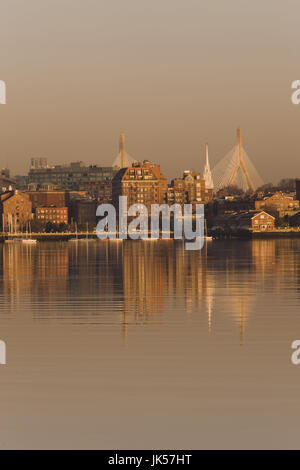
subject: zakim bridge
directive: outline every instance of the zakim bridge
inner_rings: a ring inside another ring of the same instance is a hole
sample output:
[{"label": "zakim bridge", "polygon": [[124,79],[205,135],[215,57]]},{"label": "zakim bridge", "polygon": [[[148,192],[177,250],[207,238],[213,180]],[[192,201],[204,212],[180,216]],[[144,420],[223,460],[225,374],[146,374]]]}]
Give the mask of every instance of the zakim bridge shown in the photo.
[{"label": "zakim bridge", "polygon": [[234,148],[216,165],[212,171],[215,191],[216,191],[229,186],[236,186],[246,191],[254,192],[255,189],[263,185],[263,181],[247,154],[243,147],[241,130],[240,127],[237,131],[237,142]]}]

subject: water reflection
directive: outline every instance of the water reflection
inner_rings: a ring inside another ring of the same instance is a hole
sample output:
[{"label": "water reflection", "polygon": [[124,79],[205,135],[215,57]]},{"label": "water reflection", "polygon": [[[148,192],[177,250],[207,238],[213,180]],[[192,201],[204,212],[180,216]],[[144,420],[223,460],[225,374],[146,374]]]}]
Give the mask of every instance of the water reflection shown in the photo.
[{"label": "water reflection", "polygon": [[37,319],[71,319],[83,322],[120,323],[124,337],[128,337],[128,327],[135,324],[159,324],[170,320],[175,311],[181,313],[180,321],[187,321],[196,314],[206,319],[207,332],[212,333],[219,322],[225,321],[221,314],[231,317],[239,332],[241,344],[245,341],[247,323],[255,307],[259,294],[273,289],[277,291],[299,286],[299,269],[300,243],[296,240],[258,240],[250,242],[212,242],[199,252],[185,251],[183,243],[167,241],[161,242],[104,242],[69,244],[65,243],[40,243],[36,246],[24,246],[20,244],[5,244],[1,250],[1,285],[0,292],[1,314],[17,315],[18,308]]},{"label": "water reflection", "polygon": [[201,252],[187,252],[181,242],[120,242],[40,243],[36,246],[0,245],[0,338],[7,344],[8,364],[0,370],[0,411],[2,428],[0,447],[21,448],[192,448],[257,448],[268,445],[272,448],[290,448],[291,443],[298,447],[300,378],[298,368],[290,364],[291,344],[300,335],[299,297],[300,240],[258,240],[253,242],[221,241],[208,243]]}]

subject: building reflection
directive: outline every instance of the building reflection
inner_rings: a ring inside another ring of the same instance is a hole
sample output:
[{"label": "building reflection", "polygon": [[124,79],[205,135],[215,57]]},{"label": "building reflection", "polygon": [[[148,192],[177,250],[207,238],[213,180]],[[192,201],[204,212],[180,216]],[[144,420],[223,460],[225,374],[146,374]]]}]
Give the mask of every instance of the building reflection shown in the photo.
[{"label": "building reflection", "polygon": [[[120,324],[125,342],[132,325],[160,324],[175,320],[181,322],[188,320],[191,315],[201,326],[206,325],[207,332],[212,333],[222,324],[236,325],[241,344],[245,344],[247,327],[260,295],[274,287],[279,290],[290,288],[292,279],[294,285],[299,285],[300,274],[298,270],[300,251],[296,249],[294,240],[254,240],[250,242],[232,241],[218,241],[208,244],[202,251],[186,251],[183,242],[165,241],[142,241],[78,243],[40,243],[36,246],[27,246],[15,243],[2,245],[0,255],[2,283],[0,289],[2,307],[12,312],[20,305],[37,318],[42,318],[44,311],[48,318],[64,318],[67,314],[90,322],[92,316],[99,322],[115,321]],[[45,309],[36,310],[35,305],[45,305]]]},{"label": "building reflection", "polygon": [[53,245],[52,249],[43,250],[39,250],[34,246],[24,245],[20,243],[3,244],[2,255],[2,272],[3,282],[2,286],[5,303],[10,305],[12,309],[17,302],[29,302],[33,300],[38,301],[48,297],[55,297],[60,292],[65,290],[67,285],[68,275],[69,258],[67,249],[60,246],[57,250]]}]

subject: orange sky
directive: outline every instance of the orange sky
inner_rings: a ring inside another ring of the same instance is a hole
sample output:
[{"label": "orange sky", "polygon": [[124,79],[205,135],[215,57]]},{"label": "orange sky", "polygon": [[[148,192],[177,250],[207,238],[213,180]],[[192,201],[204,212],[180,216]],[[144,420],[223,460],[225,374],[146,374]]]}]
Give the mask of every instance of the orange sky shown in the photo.
[{"label": "orange sky", "polygon": [[300,36],[299,21],[300,6],[298,1],[244,0],[110,0],[0,0],[0,79],[7,83],[7,105],[0,105],[1,138],[0,166],[9,166],[14,173],[26,173],[32,156],[46,156],[52,164],[78,160],[101,165],[110,165],[117,154],[119,132],[125,132],[128,152],[136,159],[149,159],[161,164],[163,172],[169,177],[178,175],[187,168],[203,171],[205,142],[209,141],[212,166],[234,146],[237,126],[242,126],[246,150],[265,182],[286,177],[300,176],[300,141],[299,136],[300,106],[291,105],[291,82],[300,78],[300,66],[298,48]]}]

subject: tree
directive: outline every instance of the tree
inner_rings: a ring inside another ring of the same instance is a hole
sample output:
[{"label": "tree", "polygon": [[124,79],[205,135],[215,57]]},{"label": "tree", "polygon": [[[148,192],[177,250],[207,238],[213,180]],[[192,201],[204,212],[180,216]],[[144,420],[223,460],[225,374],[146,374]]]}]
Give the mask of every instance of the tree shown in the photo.
[{"label": "tree", "polygon": [[245,194],[243,190],[237,186],[235,185],[231,185],[226,187],[225,187],[220,190],[218,194],[220,193],[221,194],[224,196],[228,196],[239,195]]},{"label": "tree", "polygon": [[36,233],[40,233],[43,232],[45,227],[43,223],[42,223],[38,220],[37,219],[33,219],[31,222],[30,227],[31,225],[31,231]]},{"label": "tree", "polygon": [[49,221],[49,223],[48,221],[45,227],[45,232],[48,233],[57,233],[58,231],[58,225],[53,223]]},{"label": "tree", "polygon": [[282,178],[278,184],[278,190],[291,192],[295,191],[296,186],[295,179],[293,178],[284,178],[283,180]]},{"label": "tree", "polygon": [[283,216],[285,217],[280,217],[276,218],[276,219],[275,223],[276,227],[281,228],[285,228],[289,226],[289,223],[288,216]]},{"label": "tree", "polygon": [[62,233],[67,231],[68,227],[64,222],[63,222],[59,224],[58,228],[58,232]]},{"label": "tree", "polygon": [[263,185],[258,188],[257,188],[256,192],[267,192],[273,189],[274,188],[273,183],[269,182],[271,183],[267,183]]}]

